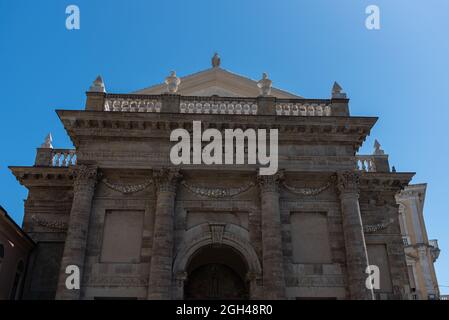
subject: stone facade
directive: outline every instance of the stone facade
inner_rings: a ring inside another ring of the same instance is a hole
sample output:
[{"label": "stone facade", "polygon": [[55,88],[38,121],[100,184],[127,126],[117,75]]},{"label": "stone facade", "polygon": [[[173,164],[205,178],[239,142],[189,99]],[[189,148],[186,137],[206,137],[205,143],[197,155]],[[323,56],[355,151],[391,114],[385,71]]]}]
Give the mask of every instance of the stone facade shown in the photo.
[{"label": "stone facade", "polygon": [[[260,299],[409,299],[409,283],[395,195],[409,183],[414,173],[390,172],[387,155],[355,156],[378,118],[349,116],[348,100],[339,86],[330,99],[306,99],[272,87],[258,87],[257,82],[225,71],[216,60],[211,69],[167,83],[125,95],[105,93],[101,77],[95,85],[103,90],[88,91],[85,110],[57,110],[58,115],[77,150],[62,150],[43,145],[37,152],[36,165],[28,167],[11,167],[12,172],[29,191],[25,206],[24,229],[38,245],[25,289],[24,298],[91,299],[99,298],[178,299],[193,297],[227,297],[231,288],[243,288],[241,298]],[[192,120],[201,120],[204,127],[222,130],[229,128],[279,129],[279,172],[272,176],[258,176],[257,165],[172,165],[170,161],[170,132],[178,127],[192,130]],[[379,261],[382,279],[380,290],[366,289],[366,268],[372,261]],[[79,266],[81,273],[81,290],[68,290],[65,286],[65,267],[71,264]],[[204,270],[202,278],[195,270]]]}]

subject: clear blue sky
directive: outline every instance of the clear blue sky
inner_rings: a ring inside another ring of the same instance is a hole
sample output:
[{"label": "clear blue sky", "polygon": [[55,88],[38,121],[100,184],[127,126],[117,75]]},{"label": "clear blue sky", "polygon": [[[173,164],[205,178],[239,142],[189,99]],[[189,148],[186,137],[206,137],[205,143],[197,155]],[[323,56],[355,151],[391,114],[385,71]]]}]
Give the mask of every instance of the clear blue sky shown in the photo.
[{"label": "clear blue sky", "polygon": [[[19,224],[23,220],[23,201],[27,195],[26,189],[20,186],[8,169],[7,165],[33,165],[36,147],[40,145],[48,131],[53,133],[55,147],[73,147],[55,113],[55,109],[83,109],[85,99],[84,93],[97,74],[102,74],[109,92],[126,92],[162,82],[170,70],[176,70],[180,76],[208,68],[213,51],[220,52],[223,68],[257,79],[264,71],[268,72],[275,86],[309,97],[329,97],[332,83],[336,79],[350,96],[352,115],[381,117],[360,153],[371,153],[374,138],[378,139],[398,171],[417,172],[413,183],[428,182],[425,213],[429,238],[438,238],[442,251],[436,266],[440,284],[449,286],[449,210],[448,173],[449,145],[448,140],[449,109],[447,96],[449,92],[449,0],[382,0],[236,1],[91,1],[46,1],[0,0],[0,107],[1,111],[0,202]],[[81,12],[81,30],[69,31],[65,28],[65,8],[72,3],[78,5]],[[365,28],[365,7],[371,4],[380,6],[381,30],[371,31]],[[449,287],[441,287],[442,292],[449,293]]]}]

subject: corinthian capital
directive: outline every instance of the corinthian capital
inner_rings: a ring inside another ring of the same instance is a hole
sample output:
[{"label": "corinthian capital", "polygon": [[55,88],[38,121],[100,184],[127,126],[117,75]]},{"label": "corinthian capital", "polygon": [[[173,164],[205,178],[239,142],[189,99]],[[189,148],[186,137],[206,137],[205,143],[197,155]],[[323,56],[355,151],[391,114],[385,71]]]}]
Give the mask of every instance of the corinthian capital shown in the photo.
[{"label": "corinthian capital", "polygon": [[176,190],[177,185],[178,181],[182,178],[182,176],[179,171],[179,169],[169,168],[164,168],[153,172],[154,180],[157,184],[158,190],[160,191],[164,191],[175,192]]},{"label": "corinthian capital", "polygon": [[95,185],[96,182],[99,175],[97,166],[89,165],[76,165],[75,167],[71,168],[71,175],[73,176],[74,180],[74,186],[77,187],[82,187],[90,184]]},{"label": "corinthian capital", "polygon": [[337,177],[338,177],[337,182],[337,187],[341,195],[344,194],[354,194],[358,195],[359,191],[359,176],[357,173],[350,171],[347,171],[343,172],[338,172]]},{"label": "corinthian capital", "polygon": [[283,180],[284,176],[284,172],[280,169],[276,174],[272,175],[258,175],[257,178],[257,182],[259,186],[261,192],[279,192],[279,183]]}]

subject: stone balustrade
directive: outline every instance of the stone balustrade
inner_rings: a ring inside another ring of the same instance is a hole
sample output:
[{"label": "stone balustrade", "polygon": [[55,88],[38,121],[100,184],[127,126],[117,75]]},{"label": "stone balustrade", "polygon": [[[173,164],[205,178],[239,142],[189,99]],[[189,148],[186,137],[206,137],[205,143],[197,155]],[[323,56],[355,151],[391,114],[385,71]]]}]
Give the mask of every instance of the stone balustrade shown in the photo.
[{"label": "stone balustrade", "polygon": [[50,166],[55,167],[67,167],[75,165],[77,160],[76,151],[77,150],[71,149],[52,149]]},{"label": "stone balustrade", "polygon": [[[330,116],[335,115],[333,111],[335,106],[332,106],[332,100],[320,99],[277,99],[271,96],[269,104],[265,104],[265,111],[261,113],[260,99],[267,99],[267,97],[248,98],[246,97],[222,97],[216,96],[208,97],[172,95],[168,94],[154,95],[130,94],[103,94],[102,110],[113,112],[173,112],[197,114],[221,114],[252,115],[269,114],[281,116]],[[166,105],[168,99],[172,99],[170,103],[175,103],[174,107]],[[336,109],[336,115],[342,115],[338,111]],[[93,110],[99,110],[92,106]]]},{"label": "stone balustrade", "polygon": [[404,246],[408,246],[412,243],[410,241],[410,237],[408,236],[402,236],[402,241]]},{"label": "stone balustrade", "polygon": [[373,155],[356,155],[356,166],[357,170],[358,170],[366,172],[376,172],[376,167],[375,160]]},{"label": "stone balustrade", "polygon": [[300,102],[298,103],[276,103],[276,115],[299,116],[331,116],[331,108],[329,104],[323,103],[314,103]]},{"label": "stone balustrade", "polygon": [[105,98],[104,107],[104,111],[135,112],[161,112],[162,103],[161,99],[157,96],[133,95],[107,95]]},{"label": "stone balustrade", "polygon": [[236,114],[253,115],[257,115],[258,108],[257,104],[255,100],[221,100],[213,99],[207,98],[209,99],[200,99],[190,100],[181,99],[179,113],[189,113],[212,114]]}]

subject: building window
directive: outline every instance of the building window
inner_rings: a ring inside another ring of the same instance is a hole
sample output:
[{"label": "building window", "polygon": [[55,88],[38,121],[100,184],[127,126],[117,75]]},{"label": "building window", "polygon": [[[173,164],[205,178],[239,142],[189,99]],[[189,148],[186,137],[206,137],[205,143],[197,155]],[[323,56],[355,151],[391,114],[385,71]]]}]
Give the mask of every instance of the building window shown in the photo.
[{"label": "building window", "polygon": [[16,300],[18,297],[18,290],[22,280],[24,271],[24,262],[21,260],[20,260],[17,267],[12,289],[11,288],[10,300]]}]

